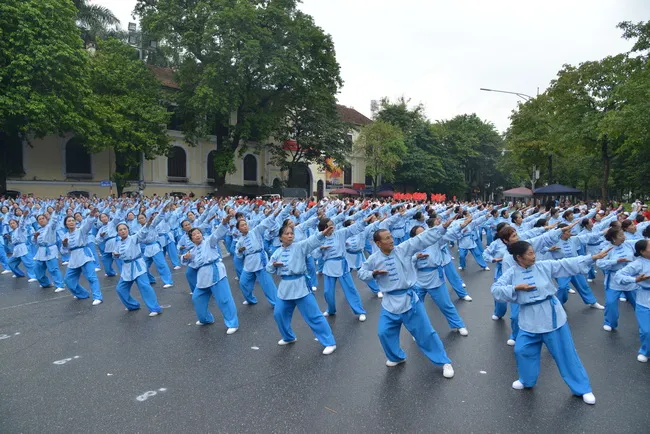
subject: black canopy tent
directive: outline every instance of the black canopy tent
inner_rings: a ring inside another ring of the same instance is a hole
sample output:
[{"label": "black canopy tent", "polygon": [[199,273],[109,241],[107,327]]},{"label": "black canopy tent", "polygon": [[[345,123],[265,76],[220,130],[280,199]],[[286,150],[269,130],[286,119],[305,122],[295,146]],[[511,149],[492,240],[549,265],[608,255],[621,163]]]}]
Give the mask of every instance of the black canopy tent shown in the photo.
[{"label": "black canopy tent", "polygon": [[536,200],[545,198],[554,199],[556,198],[560,200],[564,197],[569,197],[582,196],[583,192],[577,189],[559,184],[552,184],[534,190],[533,196]]}]

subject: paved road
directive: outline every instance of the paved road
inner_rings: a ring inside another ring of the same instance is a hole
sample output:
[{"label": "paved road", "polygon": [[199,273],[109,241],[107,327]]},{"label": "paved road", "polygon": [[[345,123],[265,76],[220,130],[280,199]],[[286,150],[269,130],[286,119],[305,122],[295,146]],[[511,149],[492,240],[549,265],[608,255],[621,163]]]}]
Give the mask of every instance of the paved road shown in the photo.
[{"label": "paved road", "polygon": [[[492,300],[489,290],[493,272],[481,272],[472,260],[463,275],[474,302],[455,302],[471,333],[466,338],[452,332],[429,298],[426,303],[429,314],[453,361],[456,376],[449,380],[420,353],[405,330],[401,342],[410,359],[398,368],[388,369],[376,333],[380,302],[357,280],[369,320],[360,324],[338,291],[338,315],[329,319],[339,346],[332,356],[321,356],[321,347],[296,311],[293,324],[298,338],[297,344],[281,348],[275,343],[280,339],[271,310],[257,286],[259,305],[245,307],[229,259],[225,259],[239,313],[240,331],[228,337],[215,305],[210,306],[217,319],[216,325],[198,328],[182,270],[175,273],[176,287],[167,290],[157,289],[161,303],[169,306],[160,317],[150,319],[145,311],[125,312],[115,293],[116,278],[100,278],[106,302],[95,308],[87,301],[75,301],[68,293],[56,294],[20,279],[0,275],[0,433],[116,432],[278,432],[375,432],[495,433],[500,432],[575,432],[640,433],[649,431],[650,367],[635,361],[639,341],[632,307],[621,304],[621,326],[615,334],[602,331],[602,312],[584,306],[578,296],[572,296],[566,306],[576,346],[590,378],[598,403],[589,407],[570,393],[545,349],[539,383],[533,390],[515,391],[509,386],[517,377],[512,348],[505,345],[510,322],[491,320]],[[593,287],[599,300],[603,303],[602,274]],[[323,308],[322,285],[316,296]]]}]

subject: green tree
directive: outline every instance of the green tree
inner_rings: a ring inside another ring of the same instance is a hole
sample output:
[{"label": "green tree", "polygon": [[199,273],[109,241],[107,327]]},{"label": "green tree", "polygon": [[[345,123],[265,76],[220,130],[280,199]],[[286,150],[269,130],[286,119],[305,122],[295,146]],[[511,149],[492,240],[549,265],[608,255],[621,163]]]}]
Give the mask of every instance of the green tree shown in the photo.
[{"label": "green tree", "polygon": [[23,0],[14,2],[0,2],[0,192],[6,190],[6,179],[8,172],[13,175],[21,174],[23,170],[12,161],[12,167],[8,167],[7,155],[18,153],[24,141],[52,134],[84,130],[85,123],[86,102],[89,91],[86,78],[86,55],[75,22],[77,12],[70,0]]},{"label": "green tree", "polygon": [[90,4],[90,0],[72,0],[77,10],[76,22],[82,33],[82,37],[85,44],[96,41],[98,35],[107,31],[109,27],[117,26],[120,22],[109,9],[100,5]]},{"label": "green tree", "polygon": [[119,195],[128,184],[132,170],[138,166],[142,155],[146,160],[168,153],[170,140],[166,128],[170,115],[162,104],[163,96],[160,84],[156,79],[153,73],[139,58],[135,49],[115,39],[100,41],[96,54],[89,59],[89,83],[93,92],[87,101],[92,110],[91,126],[84,136],[86,146],[90,152],[97,152],[107,149],[112,150],[116,157],[116,172],[113,176]]},{"label": "green tree", "polygon": [[293,111],[301,111],[304,101],[315,101],[315,97],[306,98],[299,93],[308,91],[315,95],[335,95],[342,83],[331,37],[315,25],[311,17],[297,9],[297,0],[160,0],[156,1],[138,0],[136,6],[143,28],[173,52],[172,57],[178,66],[177,78],[180,88],[179,106],[183,108],[185,137],[188,142],[193,144],[214,130],[220,152],[215,165],[220,176],[233,171],[232,158],[237,150],[243,152],[249,142],[260,142],[280,131]]},{"label": "green tree", "polygon": [[394,179],[396,169],[407,149],[404,143],[404,139],[403,134],[400,129],[390,124],[383,121],[378,120],[362,128],[358,142],[359,148],[363,153],[365,157],[366,167],[366,176],[371,176],[373,180],[373,192],[376,197],[379,176],[381,175],[384,180],[390,181]]}]

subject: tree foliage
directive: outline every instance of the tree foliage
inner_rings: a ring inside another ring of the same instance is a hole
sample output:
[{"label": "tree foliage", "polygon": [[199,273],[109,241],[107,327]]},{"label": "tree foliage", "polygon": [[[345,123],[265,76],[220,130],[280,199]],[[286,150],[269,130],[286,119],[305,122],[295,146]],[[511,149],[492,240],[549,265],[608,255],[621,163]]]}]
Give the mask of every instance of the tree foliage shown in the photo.
[{"label": "tree foliage", "polygon": [[407,150],[402,131],[398,128],[384,121],[378,120],[362,128],[358,141],[359,148],[365,157],[366,165],[366,176],[372,177],[373,181],[373,188],[376,196],[379,175],[385,180],[390,181],[394,179],[396,169]]}]

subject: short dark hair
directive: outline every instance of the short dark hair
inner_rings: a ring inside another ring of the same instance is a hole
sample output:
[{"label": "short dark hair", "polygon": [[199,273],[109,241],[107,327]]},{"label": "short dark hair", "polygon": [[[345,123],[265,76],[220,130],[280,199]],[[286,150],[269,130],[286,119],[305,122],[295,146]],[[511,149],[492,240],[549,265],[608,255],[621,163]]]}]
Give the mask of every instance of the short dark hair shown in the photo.
[{"label": "short dark hair", "polygon": [[376,242],[381,240],[381,234],[385,233],[383,232],[391,232],[386,229],[378,229],[373,235],[373,241]]},{"label": "short dark hair", "polygon": [[528,250],[531,246],[531,244],[525,241],[519,241],[508,245],[508,252],[512,255],[515,260],[519,257],[524,255]]}]

